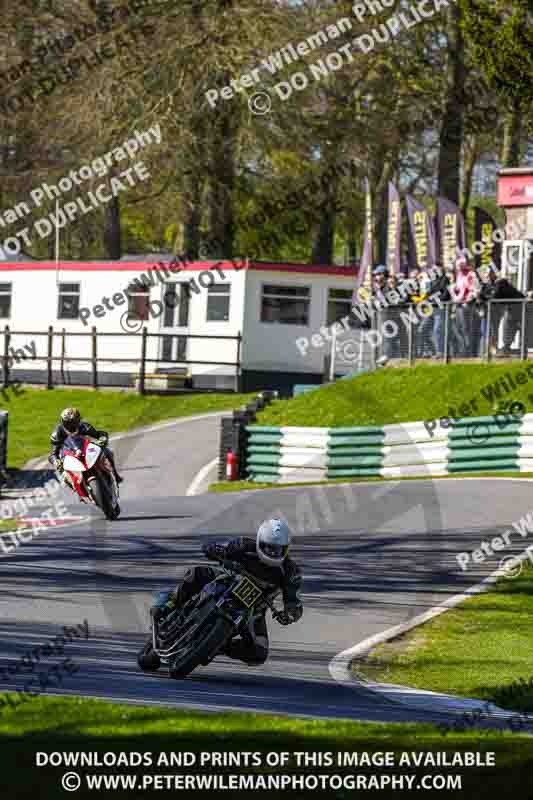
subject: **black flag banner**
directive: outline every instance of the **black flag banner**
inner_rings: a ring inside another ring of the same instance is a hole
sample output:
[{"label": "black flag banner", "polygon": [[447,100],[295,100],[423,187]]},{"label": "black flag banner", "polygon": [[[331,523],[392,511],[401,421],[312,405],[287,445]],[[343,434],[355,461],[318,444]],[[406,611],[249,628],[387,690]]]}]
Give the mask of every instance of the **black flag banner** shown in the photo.
[{"label": "black flag banner", "polygon": [[494,219],[484,210],[478,207],[474,207],[475,221],[475,244],[473,248],[475,259],[475,263],[476,269],[485,268],[493,266],[498,272],[501,267],[501,240],[493,239],[493,234],[498,228]]},{"label": "black flag banner", "polygon": [[401,207],[400,196],[396,188],[392,182],[388,183],[388,211],[387,234],[387,248],[386,265],[389,273],[399,273],[401,265],[400,260],[401,229]]},{"label": "black flag banner", "polygon": [[356,304],[359,300],[358,290],[363,286],[371,281],[371,273],[373,266],[373,237],[374,239],[372,197],[369,182],[365,177],[365,221],[363,249],[358,272],[356,278],[356,283],[353,298],[353,303]]},{"label": "black flag banner", "polygon": [[461,211],[456,204],[443,197],[437,197],[437,212],[436,216],[437,226],[437,232],[439,247],[439,258],[441,263],[445,269],[450,269],[454,267],[458,254],[466,248],[464,219]]},{"label": "black flag banner", "polygon": [[408,251],[410,268],[416,267],[425,270],[435,265],[436,257],[435,229],[431,213],[420,203],[411,196],[407,194],[406,203],[409,225]]}]

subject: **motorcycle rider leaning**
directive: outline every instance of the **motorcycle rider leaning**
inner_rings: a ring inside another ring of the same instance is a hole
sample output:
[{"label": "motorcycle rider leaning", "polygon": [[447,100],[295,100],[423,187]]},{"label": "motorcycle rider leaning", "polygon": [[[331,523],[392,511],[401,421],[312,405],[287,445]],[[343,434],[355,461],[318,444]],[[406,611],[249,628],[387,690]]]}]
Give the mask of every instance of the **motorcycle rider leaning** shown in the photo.
[{"label": "motorcycle rider leaning", "polygon": [[[286,522],[278,519],[271,519],[262,523],[258,530],[256,539],[249,537],[240,537],[225,544],[213,543],[204,545],[202,549],[207,558],[220,561],[229,560],[242,565],[243,569],[271,591],[277,588],[281,591],[284,603],[284,611],[277,618],[281,624],[286,625],[296,622],[302,617],[303,608],[300,596],[302,581],[301,571],[297,564],[289,558],[290,530]],[[221,654],[240,660],[251,666],[261,665],[266,661],[269,651],[268,633],[265,617],[267,608],[263,607],[251,618],[249,627],[240,637],[230,641]],[[220,567],[206,566],[197,566],[186,571],[183,582],[177,586],[177,590],[164,596],[158,604],[151,609],[152,616],[157,619],[176,607],[181,607],[222,571]],[[139,665],[146,670],[156,670],[159,665],[159,658],[147,648],[139,657]]]},{"label": "motorcycle rider leaning", "polygon": [[98,431],[89,423],[82,420],[80,412],[77,408],[68,407],[61,412],[59,424],[53,430],[50,438],[51,444],[51,450],[49,461],[55,469],[59,480],[74,490],[69,478],[64,471],[61,456],[61,449],[68,436],[78,434],[98,440],[111,464],[117,484],[121,483],[124,479],[117,473],[113,452],[107,447],[108,433],[104,431]]}]

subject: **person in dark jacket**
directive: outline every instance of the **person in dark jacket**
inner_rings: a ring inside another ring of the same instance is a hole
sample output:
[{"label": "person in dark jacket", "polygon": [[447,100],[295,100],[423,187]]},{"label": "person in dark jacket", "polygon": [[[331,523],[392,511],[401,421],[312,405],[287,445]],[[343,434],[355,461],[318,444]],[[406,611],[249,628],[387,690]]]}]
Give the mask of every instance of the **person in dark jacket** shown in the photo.
[{"label": "person in dark jacket", "polygon": [[496,302],[491,304],[491,333],[487,329],[487,306],[490,301],[513,301],[524,300],[525,296],[506,279],[499,276],[494,267],[489,267],[482,276],[482,283],[479,300],[482,305],[484,316],[483,332],[484,336],[494,335],[497,341],[500,324],[503,320],[503,354],[510,354],[512,343],[520,327],[522,303],[517,302]]},{"label": "person in dark jacket", "polygon": [[[262,523],[258,530],[256,538],[240,537],[223,544],[217,542],[204,545],[202,551],[208,559],[218,561],[230,560],[239,564],[264,587],[282,594],[284,610],[278,620],[285,625],[297,622],[303,615],[303,606],[300,597],[302,582],[301,570],[295,562],[289,558],[290,530],[286,522],[278,519],[271,519]],[[265,615],[267,610],[266,605],[255,614],[247,631],[227,645],[224,654],[252,666],[263,664],[269,655],[269,643]],[[188,570],[175,592],[167,593],[150,611],[156,620],[176,607],[181,608],[208,583],[221,573],[221,567],[199,565]],[[155,653],[146,651],[139,658],[140,668],[152,670],[157,667],[154,661]]]},{"label": "person in dark jacket", "polygon": [[435,358],[442,358],[444,354],[445,322],[446,308],[443,304],[449,304],[451,300],[449,289],[450,282],[448,277],[441,264],[437,263],[432,271],[433,277],[430,289],[430,296],[437,295],[439,302],[433,301],[433,321],[432,336],[435,349]]},{"label": "person in dark jacket", "polygon": [[77,434],[99,440],[112,466],[117,483],[121,483],[123,479],[117,472],[113,453],[107,446],[108,433],[104,431],[98,431],[89,423],[81,419],[81,414],[77,408],[68,407],[61,412],[59,424],[53,430],[50,438],[51,450],[49,461],[55,469],[59,480],[63,483],[74,489],[64,471],[61,456],[62,447],[69,436]]}]

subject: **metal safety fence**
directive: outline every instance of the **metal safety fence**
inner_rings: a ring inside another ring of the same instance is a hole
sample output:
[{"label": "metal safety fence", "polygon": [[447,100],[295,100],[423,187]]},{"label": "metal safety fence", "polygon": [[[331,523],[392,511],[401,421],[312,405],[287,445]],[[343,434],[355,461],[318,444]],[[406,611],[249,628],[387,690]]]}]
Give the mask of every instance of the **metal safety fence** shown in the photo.
[{"label": "metal safety fence", "polygon": [[[230,390],[240,391],[242,380],[241,360],[242,338],[240,332],[233,336],[180,333],[149,333],[146,328],[133,333],[100,331],[95,327],[85,331],[56,330],[51,325],[45,331],[15,330],[6,325],[0,332],[0,352],[1,380],[4,390],[16,381],[46,386],[49,390],[55,386],[90,386],[95,389],[103,387],[134,388],[141,394],[151,391],[179,391],[186,387],[192,390],[191,368],[203,368],[205,386],[194,385],[194,389],[219,387],[207,384],[212,375],[213,384],[217,379],[216,371],[222,368],[228,376],[227,383]],[[202,374],[194,379],[199,384]]]},{"label": "metal safety fence", "polygon": [[[518,299],[514,300],[492,300],[486,303],[461,304],[452,302],[437,304],[426,301],[419,304],[406,304],[368,309],[366,320],[353,319],[353,329],[334,337],[327,367],[331,379],[334,374],[358,371],[363,367],[374,365],[380,360],[397,361],[407,366],[426,360],[437,360],[445,363],[475,359],[488,362],[504,358],[528,359],[529,352],[533,350],[533,301]],[[353,354],[352,359],[345,356],[349,353]]]}]

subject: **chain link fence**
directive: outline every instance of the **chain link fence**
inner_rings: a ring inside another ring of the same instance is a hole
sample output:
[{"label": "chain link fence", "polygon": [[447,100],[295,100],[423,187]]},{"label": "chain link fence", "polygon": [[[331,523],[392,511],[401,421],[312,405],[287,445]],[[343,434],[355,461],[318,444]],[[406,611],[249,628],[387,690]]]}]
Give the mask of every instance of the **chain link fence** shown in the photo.
[{"label": "chain link fence", "polygon": [[344,332],[333,338],[330,356],[327,360],[326,371],[330,380],[337,376],[374,367],[381,359],[404,365],[413,365],[417,362],[431,360],[444,362],[474,360],[489,362],[503,358],[527,359],[529,350],[533,350],[533,301],[519,299],[515,300],[493,300],[486,303],[443,303],[439,306],[426,301],[419,304],[406,304],[369,310],[367,322],[353,320],[353,330]]}]

